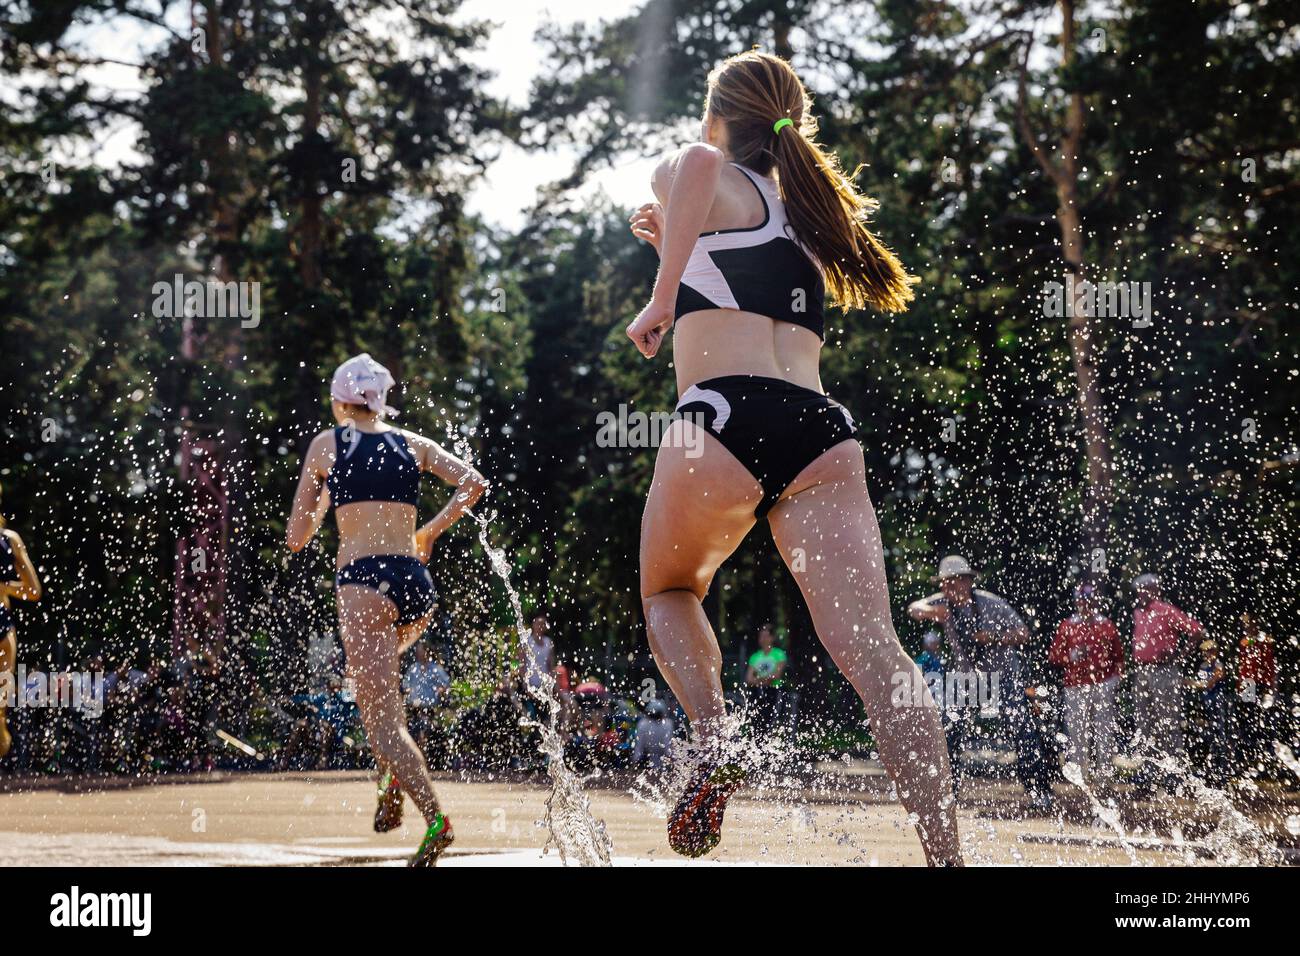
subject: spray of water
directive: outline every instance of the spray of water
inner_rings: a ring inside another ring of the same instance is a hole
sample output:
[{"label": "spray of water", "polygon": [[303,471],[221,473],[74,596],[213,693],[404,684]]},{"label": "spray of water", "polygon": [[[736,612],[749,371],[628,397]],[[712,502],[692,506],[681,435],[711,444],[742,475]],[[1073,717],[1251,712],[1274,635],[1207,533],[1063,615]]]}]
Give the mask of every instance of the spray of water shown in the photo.
[{"label": "spray of water", "polygon": [[1280,762],[1300,780],[1300,760],[1297,759],[1291,748],[1279,741],[1274,743],[1274,751]]},{"label": "spray of water", "polygon": [[666,816],[678,796],[685,788],[698,764],[706,759],[714,763],[739,765],[745,772],[745,790],[784,802],[793,802],[792,794],[800,784],[787,770],[795,756],[795,750],[778,734],[762,740],[746,735],[746,716],[743,707],[714,720],[707,746],[699,742],[700,726],[692,727],[693,739],[672,741],[662,774],[640,777],[632,786],[632,797],[659,815]]},{"label": "spray of water", "polygon": [[1177,775],[1179,791],[1195,809],[1193,823],[1208,821],[1209,827],[1198,841],[1200,848],[1212,859],[1224,866],[1275,865],[1280,862],[1280,855],[1274,842],[1256,822],[1238,809],[1231,796],[1226,790],[1211,786],[1194,773],[1188,773],[1175,757],[1165,757],[1150,762],[1166,773]]},{"label": "spray of water", "polygon": [[1086,782],[1081,767],[1073,761],[1067,761],[1061,770],[1067,781],[1079,788],[1088,800],[1094,815],[1109,827],[1116,835],[1132,866],[1139,866],[1139,860],[1133,844],[1123,825],[1118,808],[1103,804]]},{"label": "spray of water", "polygon": [[[541,720],[526,722],[539,732],[538,750],[545,758],[551,789],[546,802],[545,823],[548,833],[547,851],[554,845],[565,865],[571,860],[582,866],[609,866],[611,862],[612,844],[603,821],[593,818],[589,799],[582,788],[582,781],[564,762],[564,740],[557,727],[560,706],[555,694],[555,683],[552,674],[544,673],[537,687],[526,681],[528,692],[538,704]],[[491,545],[488,534],[491,518],[470,514],[479,525],[479,539],[494,572],[502,581],[510,602],[521,647],[527,633],[521,602],[510,578],[510,566],[504,550]]]}]

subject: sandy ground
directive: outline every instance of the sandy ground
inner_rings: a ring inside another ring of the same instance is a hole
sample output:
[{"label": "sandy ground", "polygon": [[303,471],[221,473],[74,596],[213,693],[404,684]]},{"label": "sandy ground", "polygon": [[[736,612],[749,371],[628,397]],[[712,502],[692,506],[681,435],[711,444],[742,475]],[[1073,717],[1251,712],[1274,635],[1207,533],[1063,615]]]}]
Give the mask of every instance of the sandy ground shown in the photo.
[{"label": "sandy ground", "polygon": [[[0,865],[400,865],[422,835],[417,813],[408,801],[404,826],[383,836],[371,831],[375,784],[359,773],[335,773],[219,776],[73,792],[69,787],[16,790],[12,781],[0,797]],[[786,804],[741,794],[731,801],[722,844],[703,864],[835,864],[922,865],[920,846],[900,805],[841,798]],[[1182,862],[1158,843],[1130,842],[1127,847],[1105,827],[1047,819],[998,819],[970,806],[959,814],[968,861],[988,865],[1147,865]],[[438,790],[455,825],[457,838],[446,865],[560,865],[555,852],[543,856],[546,833],[541,826],[546,790],[536,783],[466,782],[443,779]],[[662,812],[618,790],[591,790],[592,810],[608,827],[618,865],[680,864],[667,845]]]}]

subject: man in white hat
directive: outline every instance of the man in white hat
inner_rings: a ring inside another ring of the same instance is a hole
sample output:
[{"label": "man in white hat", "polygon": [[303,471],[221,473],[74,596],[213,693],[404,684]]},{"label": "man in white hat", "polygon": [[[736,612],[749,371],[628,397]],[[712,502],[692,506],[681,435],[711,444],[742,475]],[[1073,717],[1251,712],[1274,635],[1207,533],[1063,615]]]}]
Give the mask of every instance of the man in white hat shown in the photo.
[{"label": "man in white hat", "polygon": [[[945,676],[946,686],[983,680],[985,686],[996,686],[998,707],[1005,737],[1016,745],[1017,775],[1036,810],[1046,811],[1052,808],[1052,790],[1041,736],[1029,710],[1020,650],[1030,639],[1030,633],[1021,616],[1005,599],[985,590],[975,588],[976,572],[962,555],[949,555],[940,560],[937,578],[941,591],[911,603],[907,611],[913,619],[941,623],[955,666]],[[961,751],[980,708],[958,708],[949,731],[950,760],[955,780],[959,780]]]}]

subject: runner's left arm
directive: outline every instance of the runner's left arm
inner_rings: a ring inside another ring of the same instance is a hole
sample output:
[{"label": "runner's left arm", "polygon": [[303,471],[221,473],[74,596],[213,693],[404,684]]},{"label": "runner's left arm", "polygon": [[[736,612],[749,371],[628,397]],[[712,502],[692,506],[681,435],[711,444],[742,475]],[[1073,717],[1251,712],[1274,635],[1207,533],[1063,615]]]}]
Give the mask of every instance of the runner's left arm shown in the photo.
[{"label": "runner's left arm", "polygon": [[434,542],[475,504],[489,488],[489,482],[475,468],[430,439],[407,434],[419,450],[422,468],[434,474],[457,489],[445,506],[428,522],[416,531],[417,550],[421,560],[427,563],[431,555]]}]

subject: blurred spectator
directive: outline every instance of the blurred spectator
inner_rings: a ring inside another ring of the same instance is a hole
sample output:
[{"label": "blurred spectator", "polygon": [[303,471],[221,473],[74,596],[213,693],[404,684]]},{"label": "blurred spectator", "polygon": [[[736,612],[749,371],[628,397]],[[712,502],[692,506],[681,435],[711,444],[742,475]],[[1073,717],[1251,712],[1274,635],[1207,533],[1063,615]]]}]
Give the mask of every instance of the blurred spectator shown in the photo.
[{"label": "blurred spectator", "polygon": [[[565,757],[569,765],[578,772],[587,772],[598,766],[608,769],[619,765],[624,741],[619,727],[614,720],[608,707],[603,705],[583,709],[578,730],[565,746]],[[630,758],[630,750],[626,753]]]},{"label": "blurred spectator", "polygon": [[325,687],[292,696],[288,703],[293,722],[286,742],[280,751],[278,765],[280,769],[310,770],[342,766],[346,738],[357,716],[355,703],[346,691],[343,679],[337,673],[326,676]]},{"label": "blurred spectator", "polygon": [[932,694],[940,705],[941,721],[946,737],[952,733],[953,715],[947,707],[943,706],[944,694],[945,664],[942,654],[942,637],[939,632],[931,630],[924,633],[922,639],[922,650],[914,660],[921,671],[927,686],[931,688]]},{"label": "blurred spectator", "polygon": [[332,631],[313,631],[308,636],[306,659],[308,688],[314,690],[324,688],[332,676],[344,671],[344,656],[341,644]]},{"label": "blurred spectator", "polygon": [[432,709],[443,705],[445,696],[451,684],[450,678],[443,666],[426,642],[418,641],[414,648],[414,659],[406,670],[404,684],[408,706],[417,709]]},{"label": "blurred spectator", "polygon": [[137,720],[136,748],[130,754],[131,760],[143,769],[160,769],[164,766],[170,729],[176,725],[175,714],[167,711],[172,700],[171,689],[175,682],[175,674],[165,669],[160,661],[155,660],[150,662],[137,684],[135,697]]},{"label": "blurred spectator", "polygon": [[1227,782],[1232,762],[1232,744],[1229,732],[1229,711],[1230,703],[1226,671],[1220,658],[1216,641],[1206,640],[1200,644],[1201,658],[1190,686],[1199,692],[1202,740],[1207,781],[1220,787]]},{"label": "blurred spectator", "polygon": [[534,691],[542,688],[546,675],[553,673],[555,663],[553,642],[549,636],[549,622],[545,612],[538,611],[533,614],[530,623],[530,629],[523,637],[520,644],[520,663],[522,667],[522,676],[527,689]]},{"label": "blurred spectator", "polygon": [[569,669],[563,662],[557,662],[554,669],[555,683],[557,694],[566,694],[571,692],[571,685]]},{"label": "blurred spectator", "polygon": [[[427,642],[422,640],[414,646],[414,661],[408,666],[404,679],[408,716],[408,727],[413,738],[426,756],[441,754],[445,748],[438,720],[438,710],[444,706],[451,683],[449,676]],[[441,764],[442,759],[433,762]]]},{"label": "blurred spectator", "polygon": [[456,728],[457,766],[470,770],[502,770],[517,765],[523,740],[520,727],[521,704],[515,695],[512,675],[505,675],[497,685],[488,700],[481,706],[471,709],[462,716]]},{"label": "blurred spectator", "polygon": [[602,757],[609,765],[622,769],[630,768],[634,755],[634,740],[640,713],[634,702],[620,699],[614,708],[606,738],[608,746]]},{"label": "blurred spectator", "polygon": [[[98,717],[86,716],[83,722],[87,735],[87,747],[88,751],[86,769],[91,772],[98,773],[107,769],[112,743],[111,726],[102,709]],[[111,673],[105,673],[105,663],[102,655],[91,655],[84,668],[95,680],[95,675],[103,674],[102,692],[105,698],[99,703],[106,709]]]},{"label": "blurred spectator", "polygon": [[1135,597],[1133,621],[1134,704],[1137,733],[1136,746],[1141,756],[1156,760],[1168,756],[1180,762],[1186,757],[1183,724],[1183,664],[1188,654],[1182,638],[1199,639],[1204,632],[1200,623],[1163,599],[1160,580],[1156,574],[1142,574],[1134,580]]},{"label": "blurred spectator", "polygon": [[588,772],[594,767],[600,742],[606,730],[605,714],[599,710],[581,714],[578,728],[565,745],[565,760],[570,767],[580,773]]},{"label": "blurred spectator", "polygon": [[666,703],[657,699],[653,699],[645,705],[645,714],[637,721],[634,740],[633,765],[659,769],[668,755],[675,728]]},{"label": "blurred spectator", "polygon": [[1124,648],[1114,624],[1100,612],[1100,598],[1094,586],[1082,583],[1075,590],[1076,614],[1061,623],[1048,654],[1049,663],[1063,669],[1065,719],[1070,741],[1068,759],[1078,767],[1085,781],[1093,767],[1100,777],[1110,778],[1115,754],[1115,698],[1117,686],[1123,674]]},{"label": "blurred spectator", "polygon": [[190,656],[191,665],[187,675],[184,699],[186,714],[185,724],[190,737],[185,760],[193,769],[210,770],[214,764],[214,751],[218,741],[216,734],[220,720],[220,692],[221,666],[219,654],[213,648],[200,648]]},{"label": "blurred spectator", "polygon": [[557,727],[560,732],[570,734],[576,732],[578,725],[578,714],[573,691],[570,668],[562,662],[557,661],[554,672],[555,678],[555,695],[559,705],[559,712],[557,720]]},{"label": "blurred spectator", "polygon": [[190,741],[191,734],[187,720],[185,686],[174,679],[163,687],[153,751],[155,769],[162,770],[181,767],[188,755],[187,745]]},{"label": "blurred spectator", "polygon": [[[529,630],[522,635],[519,644],[519,676],[522,693],[519,698],[519,703],[527,719],[538,724],[548,723],[553,717],[558,721],[564,714],[550,714],[551,705],[542,694],[546,687],[548,675],[553,675],[555,664],[554,644],[549,635],[549,621],[545,613],[539,610],[531,615]],[[530,745],[526,750],[530,755],[537,749]],[[529,735],[535,739],[537,731],[533,728]],[[555,697],[556,705],[562,705],[562,699]]]},{"label": "blurred spectator", "polygon": [[[228,644],[222,659],[218,677],[217,709],[219,727],[241,740],[247,740],[254,726],[253,715],[263,695],[263,691],[257,680],[256,669],[249,656],[253,641],[242,640]],[[235,760],[238,764],[246,764],[248,759],[222,744],[221,749],[222,757]]]},{"label": "blurred spectator", "polygon": [[1237,691],[1238,741],[1242,758],[1253,765],[1271,757],[1270,728],[1277,682],[1277,668],[1274,640],[1257,625],[1250,613],[1243,613],[1240,618],[1241,634],[1238,647],[1236,687]]},{"label": "blurred spectator", "polygon": [[929,683],[932,674],[937,675],[939,681],[942,682],[944,671],[944,663],[942,657],[942,638],[938,631],[926,631],[922,638],[922,651],[914,660]]},{"label": "blurred spectator", "polygon": [[113,772],[126,773],[132,769],[133,758],[138,752],[138,744],[140,717],[139,696],[145,677],[145,672],[131,667],[128,661],[124,660],[105,678],[106,708],[103,720],[108,730],[108,740],[104,755],[105,766]]},{"label": "blurred spectator", "polygon": [[[941,591],[909,604],[908,613],[915,619],[941,623],[953,658],[953,669],[962,680],[963,686],[996,686],[1000,738],[1015,746],[1017,775],[1035,810],[1048,811],[1053,805],[1049,769],[1039,728],[1029,708],[1022,663],[1022,647],[1031,639],[1027,626],[1011,605],[999,596],[974,587],[976,574],[964,557],[949,554],[940,561],[937,577]],[[963,773],[961,755],[981,709],[980,703],[965,701],[946,701],[953,718],[948,737],[955,786],[960,786]]]},{"label": "blurred spectator", "polygon": [[756,733],[767,734],[784,712],[784,675],[789,658],[784,650],[776,645],[775,638],[771,625],[765,623],[757,632],[758,649],[749,657],[745,680],[750,710],[749,722]]},{"label": "blurred spectator", "polygon": [[579,679],[574,689],[575,696],[579,698],[581,703],[587,705],[597,704],[602,705],[607,701],[608,691],[601,681],[593,676]]}]

